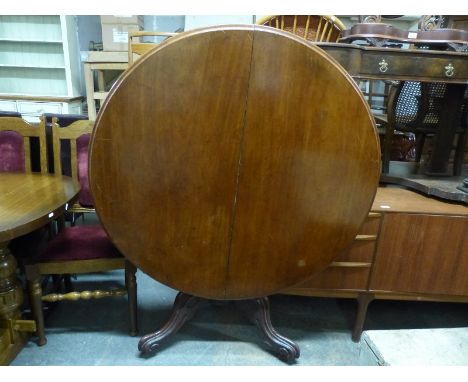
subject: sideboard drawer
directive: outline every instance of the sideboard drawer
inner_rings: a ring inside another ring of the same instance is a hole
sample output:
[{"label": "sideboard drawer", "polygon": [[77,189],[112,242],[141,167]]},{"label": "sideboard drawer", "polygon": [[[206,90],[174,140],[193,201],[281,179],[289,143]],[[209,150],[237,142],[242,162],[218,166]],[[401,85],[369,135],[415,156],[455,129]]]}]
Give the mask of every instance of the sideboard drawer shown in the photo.
[{"label": "sideboard drawer", "polygon": [[334,260],[336,262],[361,262],[372,263],[374,255],[376,240],[363,240],[361,241],[354,241],[350,249],[343,252],[337,256]]},{"label": "sideboard drawer", "polygon": [[379,231],[380,224],[381,218],[381,214],[379,213],[371,212],[364,222],[359,231],[359,235],[377,235]]},{"label": "sideboard drawer", "polygon": [[374,255],[375,247],[380,227],[381,217],[380,213],[371,212],[368,217],[367,217],[354,241],[351,245],[349,249],[347,249],[338,255],[334,260],[336,262],[357,262],[372,263]]},{"label": "sideboard drawer", "polygon": [[370,267],[366,266],[333,266],[334,263],[326,269],[305,282],[295,286],[290,289],[325,289],[348,290],[366,290],[370,272]]}]

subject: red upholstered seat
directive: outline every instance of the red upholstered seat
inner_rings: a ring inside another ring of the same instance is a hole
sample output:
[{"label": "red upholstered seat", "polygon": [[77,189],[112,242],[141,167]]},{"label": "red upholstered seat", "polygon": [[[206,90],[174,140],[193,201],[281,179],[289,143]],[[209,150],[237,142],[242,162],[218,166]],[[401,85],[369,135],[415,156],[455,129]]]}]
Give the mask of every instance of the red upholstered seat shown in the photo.
[{"label": "red upholstered seat", "polygon": [[104,230],[101,226],[76,226],[63,229],[53,240],[48,243],[46,248],[39,256],[38,261],[42,262],[51,261],[91,260],[92,259],[113,258],[121,256],[118,250],[112,243]]},{"label": "red upholstered seat", "polygon": [[12,131],[0,131],[0,172],[25,172],[25,163],[24,152],[23,137],[18,132]]}]

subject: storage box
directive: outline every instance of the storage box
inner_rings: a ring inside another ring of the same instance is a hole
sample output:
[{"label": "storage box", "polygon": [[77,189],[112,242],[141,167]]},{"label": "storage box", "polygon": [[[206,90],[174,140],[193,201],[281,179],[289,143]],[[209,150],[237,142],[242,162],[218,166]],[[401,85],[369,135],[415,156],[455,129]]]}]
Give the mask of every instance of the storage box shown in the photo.
[{"label": "storage box", "polygon": [[128,33],[141,30],[143,29],[138,25],[130,24],[102,24],[102,28],[103,48],[104,51],[128,51]]},{"label": "storage box", "polygon": [[101,22],[101,24],[124,24],[139,25],[142,29],[144,25],[144,17],[140,15],[141,16],[125,15],[102,15],[104,16],[100,16]]},{"label": "storage box", "polygon": [[142,16],[134,16],[112,15],[101,16],[101,21],[103,45],[103,51],[128,51],[128,33],[136,31],[143,30],[144,21]]}]

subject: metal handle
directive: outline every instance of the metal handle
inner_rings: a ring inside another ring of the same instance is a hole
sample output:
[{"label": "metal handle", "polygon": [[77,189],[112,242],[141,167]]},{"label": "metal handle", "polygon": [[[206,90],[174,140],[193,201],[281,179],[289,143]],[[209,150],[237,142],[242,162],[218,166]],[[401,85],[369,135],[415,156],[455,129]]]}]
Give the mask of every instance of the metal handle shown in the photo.
[{"label": "metal handle", "polygon": [[388,64],[385,59],[383,59],[378,63],[380,72],[384,73],[387,72],[388,68]]},{"label": "metal handle", "polygon": [[445,71],[446,78],[447,77],[452,77],[455,73],[455,69],[451,63],[450,63],[444,67]]}]

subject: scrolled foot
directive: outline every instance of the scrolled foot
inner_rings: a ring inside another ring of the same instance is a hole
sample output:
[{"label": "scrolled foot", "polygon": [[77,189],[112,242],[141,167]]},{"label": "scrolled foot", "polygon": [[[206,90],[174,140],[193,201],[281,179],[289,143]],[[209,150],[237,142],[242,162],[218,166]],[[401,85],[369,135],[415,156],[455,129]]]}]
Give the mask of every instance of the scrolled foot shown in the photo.
[{"label": "scrolled foot", "polygon": [[161,343],[159,342],[157,338],[155,338],[152,336],[144,336],[146,337],[141,338],[138,344],[138,350],[142,352],[143,353],[154,353],[158,351],[160,347]]},{"label": "scrolled foot", "polygon": [[298,346],[280,346],[277,350],[278,357],[284,361],[288,363],[291,363],[295,361],[295,359],[299,358],[300,354],[299,348],[296,347]]},{"label": "scrolled foot", "polygon": [[266,338],[266,342],[273,350],[277,354],[279,358],[286,362],[291,363],[300,356],[300,350],[298,344],[276,332],[271,323],[268,297],[247,301],[248,306],[244,305],[244,309],[250,316],[253,321],[265,336]]},{"label": "scrolled foot", "polygon": [[186,321],[190,319],[204,302],[203,299],[182,293],[179,293],[176,298],[171,316],[165,325],[158,331],[146,335],[141,338],[138,344],[138,349],[143,353],[155,352],[159,350],[163,343],[167,342],[167,340],[181,328]]}]

